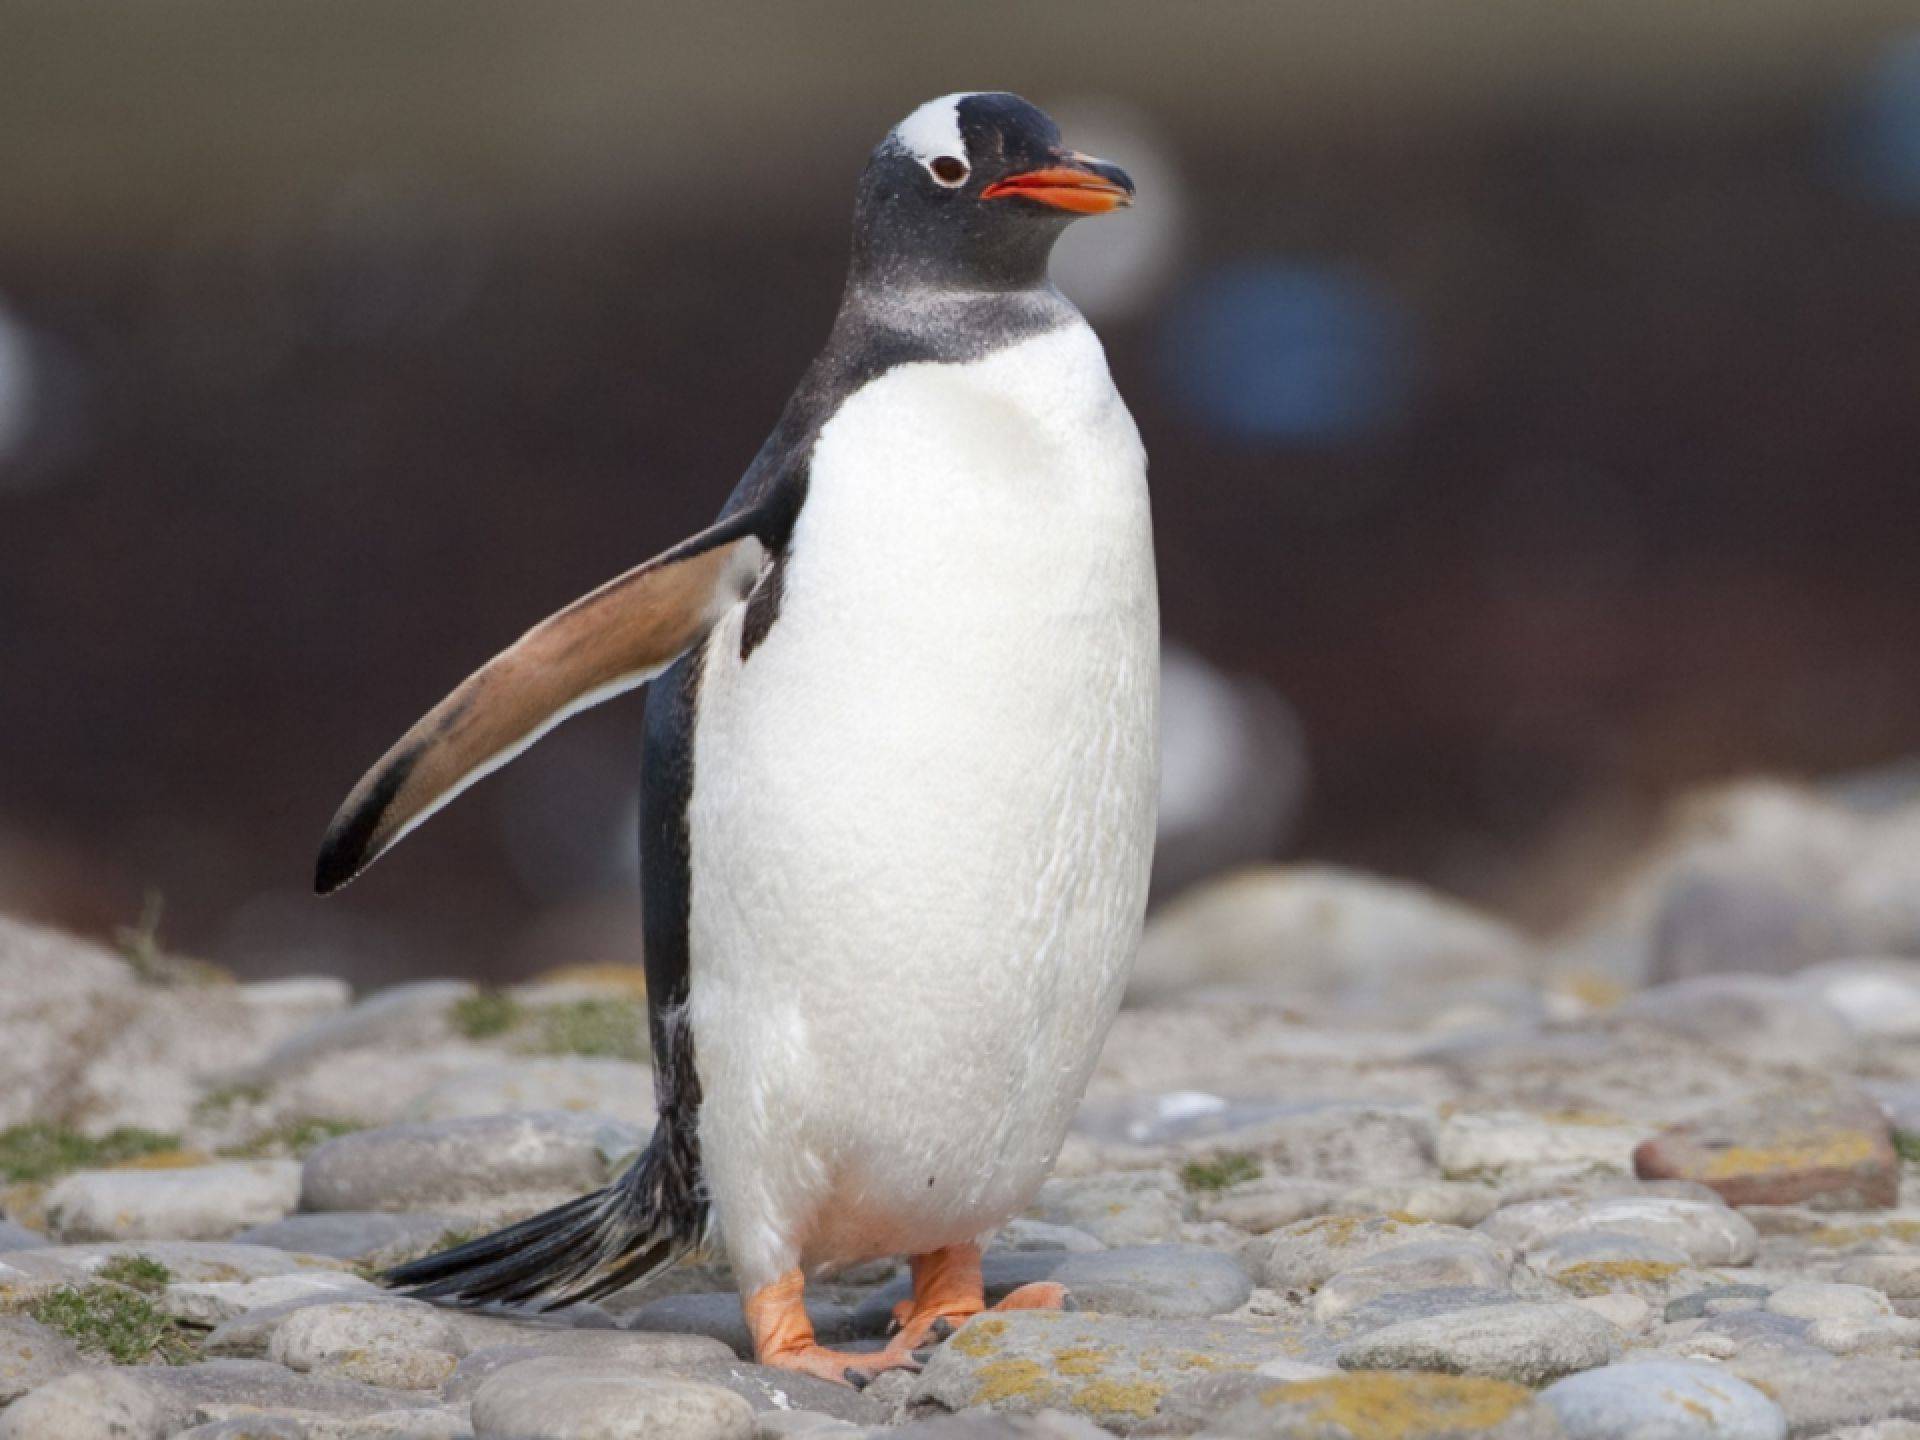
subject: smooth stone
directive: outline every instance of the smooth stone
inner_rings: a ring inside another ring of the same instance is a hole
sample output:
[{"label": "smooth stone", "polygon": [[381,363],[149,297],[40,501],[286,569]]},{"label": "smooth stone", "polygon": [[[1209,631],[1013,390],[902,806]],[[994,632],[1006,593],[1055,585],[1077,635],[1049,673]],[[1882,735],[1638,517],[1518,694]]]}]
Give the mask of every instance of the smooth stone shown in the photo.
[{"label": "smooth stone", "polygon": [[1684,1250],[1637,1235],[1606,1231],[1577,1231],[1556,1235],[1526,1255],[1528,1271],[1548,1278],[1571,1295],[1582,1299],[1605,1295],[1629,1294],[1663,1306],[1673,1295],[1695,1291],[1713,1282],[1709,1273],[1691,1265]]},{"label": "smooth stone", "polygon": [[232,1242],[160,1240],[141,1242],[115,1242],[57,1246],[8,1256],[6,1264],[31,1276],[59,1283],[85,1282],[114,1260],[127,1257],[145,1257],[167,1268],[174,1283],[234,1283],[270,1277],[316,1272],[341,1273],[342,1267],[332,1260]]},{"label": "smooth stone", "polygon": [[1751,1223],[1726,1206],[1660,1196],[1628,1195],[1591,1199],[1580,1197],[1539,1200],[1503,1207],[1479,1225],[1479,1231],[1526,1254],[1555,1237],[1573,1233],[1603,1231],[1630,1234],[1672,1246],[1694,1264],[1709,1266],[1743,1265],[1751,1262],[1758,1250],[1759,1237]]},{"label": "smooth stone", "polygon": [[1636,1029],[1717,1049],[1733,1056],[1762,1058],[1773,1064],[1820,1068],[1842,1065],[1858,1050],[1858,1037],[1842,1017],[1810,998],[1792,981],[1729,973],[1681,980],[1639,992],[1596,1024],[1598,1031],[1617,1037]]},{"label": "smooth stone", "polygon": [[402,1125],[344,1135],[319,1146],[306,1159],[300,1198],[302,1209],[324,1211],[406,1210],[477,1201],[493,1204],[511,1195],[587,1192],[607,1183],[616,1159],[639,1148],[647,1137],[637,1129],[600,1117],[552,1111]]},{"label": "smooth stone", "polygon": [[316,1433],[310,1416],[302,1414],[275,1415],[268,1412],[251,1416],[217,1421],[197,1426],[180,1434],[175,1440],[316,1440]]},{"label": "smooth stone", "polygon": [[1766,1351],[1733,1357],[1725,1369],[1772,1396],[1786,1415],[1791,1436],[1820,1436],[1843,1426],[1867,1424],[1887,1420],[1920,1420],[1920,1359],[1884,1357],[1834,1357],[1821,1352],[1801,1353]]},{"label": "smooth stone", "polygon": [[1796,973],[1798,983],[1863,1035],[1898,1040],[1920,1039],[1920,963],[1912,959],[1885,957],[1834,961],[1811,966]]},{"label": "smooth stone", "polygon": [[1647,1128],[1619,1123],[1570,1123],[1523,1112],[1505,1111],[1488,1113],[1457,1112],[1442,1121],[1435,1146],[1441,1171],[1452,1177],[1470,1176],[1501,1177],[1513,1174],[1536,1176],[1581,1176],[1599,1172],[1631,1174],[1635,1146],[1647,1137]]},{"label": "smooth stone", "polygon": [[1029,1208],[1037,1218],[1053,1224],[1078,1228],[1110,1247],[1151,1245],[1178,1237],[1184,1219],[1185,1197],[1178,1184],[1169,1177],[1153,1172],[1138,1174],[1099,1175],[1047,1180]]},{"label": "smooth stone", "polygon": [[776,1414],[791,1407],[826,1415],[839,1422],[878,1425],[887,1421],[893,1408],[872,1395],[816,1378],[745,1361],[733,1360],[674,1368],[674,1377],[718,1386],[746,1399],[758,1416]]},{"label": "smooth stone", "polygon": [[52,1243],[47,1237],[33,1230],[0,1218],[0,1253],[4,1253],[46,1247]]},{"label": "smooth stone", "polygon": [[1087,1232],[1076,1227],[1016,1216],[996,1233],[989,1248],[994,1252],[1021,1252],[1041,1250],[1089,1253],[1106,1248],[1100,1240]]},{"label": "smooth stone", "polygon": [[186,1427],[192,1412],[176,1399],[115,1369],[90,1369],[64,1375],[34,1389],[0,1412],[0,1440],[165,1440]]},{"label": "smooth stone", "polygon": [[650,1129],[656,1116],[651,1071],[646,1065],[608,1058],[571,1056],[507,1061],[477,1066],[456,1074],[415,1098],[406,1109],[407,1120],[426,1122],[467,1117],[542,1111],[561,1111],[605,1115],[643,1130]]},{"label": "smooth stone", "polygon": [[298,1373],[321,1373],[392,1390],[437,1390],[452,1373],[459,1358],[468,1348],[453,1325],[432,1307],[423,1304],[347,1303],[308,1305],[290,1314],[271,1336],[268,1358]]},{"label": "smooth stone", "polygon": [[[216,1325],[201,1343],[202,1352],[209,1357],[256,1360],[267,1355],[274,1334],[285,1321],[301,1309],[339,1303],[341,1296],[315,1292],[246,1310]],[[377,1290],[357,1296],[357,1303],[364,1305],[417,1306],[423,1302]]]},{"label": "smooth stone", "polygon": [[301,1166],[293,1160],[231,1161],[176,1169],[82,1171],[67,1176],[53,1186],[46,1196],[46,1211],[52,1235],[65,1242],[164,1239],[210,1240],[223,1238],[241,1230],[286,1216],[299,1201]]},{"label": "smooth stone", "polygon": [[1250,1241],[1242,1254],[1260,1283],[1275,1289],[1315,1289],[1340,1271],[1380,1253],[1407,1243],[1465,1239],[1477,1232],[1385,1216],[1369,1217],[1325,1216],[1292,1224]]},{"label": "smooth stone", "polygon": [[896,1429],[867,1431],[870,1440],[880,1436],[882,1440],[1107,1440],[1110,1432],[1080,1417],[1059,1411],[1043,1410],[1029,1414],[1013,1415],[976,1411],[912,1421]]},{"label": "smooth stone", "polygon": [[1911,1356],[1920,1340],[1920,1320],[1897,1316],[1870,1317],[1850,1316],[1832,1316],[1815,1319],[1808,1324],[1804,1337],[1811,1344],[1836,1355],[1890,1354]]},{"label": "smooth stone", "polygon": [[720,1386],[681,1379],[632,1374],[614,1366],[592,1366],[560,1357],[544,1357],[504,1368],[481,1385],[473,1397],[472,1419],[476,1440],[650,1440],[667,1435],[677,1440],[752,1440],[755,1410],[746,1399]]},{"label": "smooth stone", "polygon": [[1340,1182],[1344,1186],[1440,1178],[1435,1153],[1438,1120],[1434,1110],[1422,1105],[1358,1101],[1325,1101],[1295,1103],[1269,1118],[1214,1138],[1186,1143],[1178,1149],[1183,1160],[1214,1161],[1229,1155],[1252,1155],[1278,1175]]},{"label": "smooth stone", "polygon": [[1920,1254],[1878,1254],[1862,1256],[1848,1261],[1834,1274],[1838,1282],[1862,1286],[1878,1291],[1896,1301],[1920,1299]]},{"label": "smooth stone", "polygon": [[1716,1336],[1732,1343],[1732,1354],[1744,1354],[1767,1350],[1793,1352],[1804,1352],[1811,1343],[1808,1337],[1812,1321],[1780,1315],[1756,1307],[1711,1313],[1701,1321],[1690,1339],[1697,1341]]},{"label": "smooth stone", "polygon": [[1649,1361],[1605,1366],[1567,1377],[1544,1389],[1539,1399],[1555,1413],[1569,1440],[1787,1440],[1787,1416],[1767,1395],[1715,1365],[1672,1361]]},{"label": "smooth stone", "polygon": [[67,1337],[24,1316],[0,1314],[0,1407],[28,1392],[61,1377],[87,1368],[96,1363],[88,1361]]},{"label": "smooth stone", "polygon": [[1339,1182],[1275,1176],[1265,1176],[1218,1192],[1201,1195],[1196,1202],[1196,1211],[1202,1219],[1226,1223],[1255,1236],[1328,1213],[1350,1189]]},{"label": "smooth stone", "polygon": [[[1192,1246],[1164,1245],[1083,1253],[1044,1251],[988,1254],[982,1261],[987,1297],[991,1305],[1022,1285],[1049,1279],[1064,1286],[1080,1310],[1111,1316],[1150,1316],[1199,1319],[1236,1310],[1250,1297],[1253,1281],[1241,1264],[1230,1256]],[[858,1305],[852,1321],[857,1334],[883,1334],[895,1304],[911,1295],[910,1282],[903,1278],[875,1290]]]},{"label": "smooth stone", "polygon": [[1302,1342],[1301,1332],[1278,1324],[1222,1320],[1190,1321],[1046,1311],[1020,1311],[976,1317],[937,1350],[911,1389],[911,1404],[957,1411],[976,1406],[1017,1413],[1059,1408],[1126,1435],[1154,1417],[1166,1393],[1203,1371],[1249,1371],[1262,1362],[1287,1355]]},{"label": "smooth stone", "polygon": [[1561,1440],[1554,1417],[1523,1386],[1492,1379],[1449,1375],[1360,1372],[1277,1385],[1249,1396],[1209,1422],[1205,1434],[1212,1440],[1397,1440]]},{"label": "smooth stone", "polygon": [[1661,1132],[1634,1151],[1634,1167],[1641,1179],[1689,1179],[1709,1186],[1731,1205],[1806,1205],[1847,1210],[1890,1208],[1898,1203],[1900,1165],[1888,1120],[1875,1102],[1854,1088],[1830,1083],[1795,1087],[1726,1104]]},{"label": "smooth stone", "polygon": [[1386,1293],[1371,1299],[1329,1324],[1329,1329],[1343,1339],[1379,1330],[1409,1321],[1452,1314],[1463,1310],[1502,1307],[1514,1303],[1516,1296],[1511,1287],[1487,1288],[1468,1286],[1446,1286],[1425,1289]]},{"label": "smooth stone", "polygon": [[1836,1318],[1853,1319],[1878,1319],[1893,1315],[1892,1303],[1884,1294],[1861,1285],[1811,1282],[1795,1282],[1776,1289],[1766,1299],[1765,1308],[1774,1313],[1809,1320]]},{"label": "smooth stone", "polygon": [[1326,867],[1268,866],[1251,869],[1195,887],[1159,911],[1148,924],[1126,994],[1129,1006],[1160,1002],[1196,985],[1255,981],[1271,983],[1297,995],[1362,1007],[1404,1000],[1411,988],[1469,980],[1525,978],[1532,949],[1513,928],[1420,887]]},{"label": "smooth stone", "polygon": [[[724,1343],[740,1356],[751,1355],[752,1343],[738,1294],[734,1292],[673,1294],[649,1301],[623,1319],[623,1326],[631,1331],[662,1332],[707,1336]],[[819,1343],[834,1346],[857,1335],[851,1307],[828,1300],[809,1297],[805,1307]]]},{"label": "smooth stone", "polygon": [[678,1374],[738,1363],[730,1347],[708,1336],[659,1332],[633,1332],[614,1329],[572,1329],[496,1316],[449,1311],[449,1318],[470,1349],[446,1387],[446,1398],[456,1401],[470,1399],[484,1380],[507,1364],[534,1358],[565,1360],[589,1367],[605,1364],[644,1374]]},{"label": "smooth stone", "polygon": [[244,983],[237,987],[238,996],[247,1009],[265,1021],[264,1028],[274,1044],[326,1017],[344,1012],[352,1003],[352,988],[345,980],[330,975],[307,975]]},{"label": "smooth stone", "polygon": [[1603,1317],[1625,1334],[1637,1335],[1646,1331],[1652,1324],[1653,1308],[1646,1300],[1634,1294],[1609,1292],[1597,1295],[1575,1302]]},{"label": "smooth stone", "polygon": [[1605,1320],[1575,1303],[1518,1303],[1468,1309],[1391,1325],[1345,1343],[1335,1357],[1344,1370],[1424,1370],[1541,1385],[1568,1374],[1608,1363],[1620,1354],[1619,1333]]},{"label": "smooth stone", "polygon": [[339,1300],[380,1294],[377,1286],[357,1275],[345,1272],[313,1271],[241,1281],[185,1282],[169,1284],[161,1294],[161,1308],[176,1319],[211,1328],[258,1309],[302,1299]]},{"label": "smooth stone", "polygon": [[1664,1317],[1668,1323],[1704,1318],[1713,1313],[1718,1313],[1730,1302],[1763,1305],[1770,1293],[1766,1286],[1750,1285],[1719,1285],[1696,1291],[1671,1300],[1665,1308]]},{"label": "smooth stone", "polygon": [[312,1411],[346,1420],[357,1420],[385,1412],[430,1407],[434,1402],[421,1395],[370,1386],[343,1378],[297,1374],[282,1365],[256,1360],[218,1359],[185,1366],[153,1366],[120,1373],[139,1375],[143,1383],[190,1407],[197,1424],[260,1411]]},{"label": "smooth stone", "polygon": [[339,1211],[296,1214],[233,1236],[235,1242],[383,1267],[430,1252],[453,1229],[459,1228],[454,1218],[429,1212],[401,1213]]},{"label": "smooth stone", "polygon": [[344,1012],[329,1015],[295,1032],[282,1041],[257,1065],[239,1077],[242,1083],[267,1081],[335,1053],[373,1047],[418,1048],[453,1036],[447,1017],[454,1005],[478,992],[474,984],[463,980],[428,980],[392,986],[370,994]]},{"label": "smooth stone", "polygon": [[755,1417],[754,1440],[794,1440],[803,1436],[821,1437],[838,1436],[848,1440],[868,1434],[866,1429],[820,1412],[801,1410],[774,1410],[757,1413]]},{"label": "smooth stone", "polygon": [[1457,1287],[1497,1290],[1507,1289],[1512,1267],[1510,1259],[1495,1245],[1474,1234],[1471,1239],[1416,1241],[1379,1252],[1329,1277],[1314,1295],[1310,1311],[1323,1324],[1339,1319],[1385,1295]]},{"label": "smooth stone", "polygon": [[1387,1214],[1470,1228],[1491,1214],[1500,1205],[1500,1191],[1479,1182],[1439,1180],[1402,1182],[1356,1187],[1342,1193],[1328,1209],[1334,1214],[1357,1215]]}]

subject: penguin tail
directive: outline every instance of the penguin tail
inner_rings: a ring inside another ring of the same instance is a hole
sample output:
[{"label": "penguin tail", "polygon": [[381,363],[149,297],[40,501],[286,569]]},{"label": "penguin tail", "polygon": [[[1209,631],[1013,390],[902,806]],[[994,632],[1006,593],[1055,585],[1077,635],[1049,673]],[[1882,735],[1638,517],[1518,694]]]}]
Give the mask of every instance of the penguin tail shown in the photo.
[{"label": "penguin tail", "polygon": [[620,1178],[605,1188],[470,1242],[394,1267],[381,1276],[384,1283],[411,1296],[459,1306],[538,1304],[542,1311],[594,1300],[652,1276],[707,1240],[711,1211],[700,1172],[696,1138],[664,1115],[647,1147]]}]

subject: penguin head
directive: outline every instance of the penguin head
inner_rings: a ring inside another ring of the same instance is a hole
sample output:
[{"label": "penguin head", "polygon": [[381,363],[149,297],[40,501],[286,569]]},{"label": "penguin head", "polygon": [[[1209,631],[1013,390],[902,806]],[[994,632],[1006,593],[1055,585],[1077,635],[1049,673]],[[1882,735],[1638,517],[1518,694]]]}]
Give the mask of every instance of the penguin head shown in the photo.
[{"label": "penguin head", "polygon": [[897,125],[873,152],[860,183],[855,215],[854,266],[856,282],[881,285],[932,285],[989,290],[1042,284],[1051,248],[1068,223],[1082,216],[1106,213],[1131,203],[1135,186],[1121,168],[1066,148],[1056,124],[1038,108],[1008,92],[953,94],[925,103]]}]

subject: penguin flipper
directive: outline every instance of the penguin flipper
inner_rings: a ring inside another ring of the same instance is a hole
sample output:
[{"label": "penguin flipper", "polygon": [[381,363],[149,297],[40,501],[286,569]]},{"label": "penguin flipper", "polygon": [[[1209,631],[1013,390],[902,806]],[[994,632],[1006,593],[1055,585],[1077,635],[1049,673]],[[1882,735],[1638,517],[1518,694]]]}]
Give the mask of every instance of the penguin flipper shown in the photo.
[{"label": "penguin flipper", "polygon": [[759,535],[765,516],[751,510],[733,515],[582,597],[542,622],[478,670],[410,728],[355,786],[327,828],[316,871],[316,892],[326,895],[349,882],[394,844],[481,777],[505,764],[566,718],[653,678],[705,635],[725,611],[745,595],[758,575],[767,550]]}]

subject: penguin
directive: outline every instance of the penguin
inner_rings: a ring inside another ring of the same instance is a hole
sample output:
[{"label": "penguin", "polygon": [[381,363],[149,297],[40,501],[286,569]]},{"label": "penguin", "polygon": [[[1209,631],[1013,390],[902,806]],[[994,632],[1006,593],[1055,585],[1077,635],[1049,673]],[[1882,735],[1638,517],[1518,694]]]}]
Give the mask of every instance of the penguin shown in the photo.
[{"label": "penguin", "polygon": [[[1156,823],[1159,626],[1145,453],[1092,329],[1048,278],[1049,253],[1069,222],[1129,205],[1135,188],[1121,168],[1066,148],[1052,119],[1014,94],[951,94],[918,107],[873,150],[858,183],[849,278],[829,337],[713,525],[573,602],[484,665],[415,724],[350,792],[322,841],[316,889],[335,891],[465,789],[579,710],[648,683],[640,792],[645,969],[658,1122],[645,1151],[606,1189],[389,1273],[388,1283],[440,1303],[561,1305],[608,1295],[717,1242],[731,1263],[758,1362],[858,1387],[984,1310],[981,1243],[1029,1203],[1056,1159],[1125,987],[1143,922]],[[884,1350],[853,1354],[818,1345],[802,1302],[807,1279],[889,1255],[909,1257],[913,1287]],[[1058,1307],[1068,1300],[1058,1284],[1016,1289],[998,1308]]]}]

